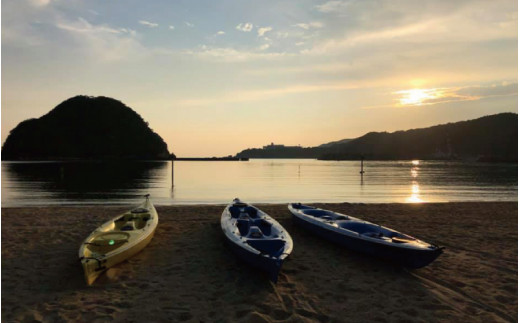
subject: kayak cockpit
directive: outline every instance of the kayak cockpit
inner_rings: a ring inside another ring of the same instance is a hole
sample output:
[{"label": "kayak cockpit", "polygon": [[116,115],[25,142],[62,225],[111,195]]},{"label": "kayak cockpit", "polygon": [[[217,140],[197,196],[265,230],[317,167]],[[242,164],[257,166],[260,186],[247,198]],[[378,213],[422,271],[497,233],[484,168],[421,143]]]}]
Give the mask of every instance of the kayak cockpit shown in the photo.
[{"label": "kayak cockpit", "polygon": [[120,217],[114,221],[114,230],[119,231],[130,231],[142,229],[146,226],[147,222],[152,218],[149,212],[143,212],[139,213],[127,212]]},{"label": "kayak cockpit", "polygon": [[93,253],[100,254],[105,254],[110,252],[122,246],[128,242],[130,234],[126,232],[104,232],[96,235],[89,241],[85,243],[88,250]]},{"label": "kayak cockpit", "polygon": [[326,220],[338,221],[339,220],[346,220],[350,219],[347,216],[336,213],[331,211],[319,209],[302,209],[301,211],[303,214]]},{"label": "kayak cockpit", "polygon": [[279,257],[284,251],[286,242],[279,238],[281,231],[273,225],[273,223],[266,220],[266,216],[256,208],[246,204],[240,203],[235,203],[229,207],[229,211],[232,221],[235,219],[235,224],[238,229],[235,233],[242,238],[245,238],[245,242],[254,249],[258,250],[261,254],[265,254],[274,257]]},{"label": "kayak cockpit", "polygon": [[263,219],[256,219],[254,220],[250,219],[238,218],[236,224],[239,230],[240,235],[245,237],[246,236],[250,236],[254,238],[260,238],[266,236],[271,236],[272,232],[272,224]]},{"label": "kayak cockpit", "polygon": [[243,218],[247,216],[248,217],[252,219],[258,218],[258,210],[255,208],[250,206],[242,207],[235,205],[228,208],[231,215],[231,217],[236,219],[241,217]]},{"label": "kayak cockpit", "polygon": [[383,239],[392,240],[392,242],[401,243],[416,241],[416,239],[412,237],[406,235],[380,226],[372,223],[353,221],[339,221],[335,223],[337,223],[338,227],[344,229],[358,233],[358,234],[366,237]]}]

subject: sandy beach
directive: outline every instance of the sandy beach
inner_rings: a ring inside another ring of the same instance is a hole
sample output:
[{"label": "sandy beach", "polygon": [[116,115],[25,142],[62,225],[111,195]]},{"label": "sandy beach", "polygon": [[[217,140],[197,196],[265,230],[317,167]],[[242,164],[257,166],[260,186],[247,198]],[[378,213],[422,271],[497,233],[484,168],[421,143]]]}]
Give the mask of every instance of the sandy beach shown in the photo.
[{"label": "sandy beach", "polygon": [[445,253],[429,266],[418,270],[408,270],[389,263],[347,250],[311,235],[293,224],[287,205],[256,205],[277,219],[290,233],[294,241],[294,251],[284,264],[277,285],[272,284],[265,275],[243,264],[225,245],[219,222],[223,206],[158,206],[159,225],[153,240],[141,253],[105,273],[90,287],[86,286],[77,253],[82,240],[101,223],[129,208],[112,206],[2,208],[2,322],[102,322],[107,321],[130,322],[311,322],[515,322],[518,315],[517,229],[518,211],[516,202],[397,204],[313,204],[317,206],[348,214],[393,228],[429,242],[446,247]]}]

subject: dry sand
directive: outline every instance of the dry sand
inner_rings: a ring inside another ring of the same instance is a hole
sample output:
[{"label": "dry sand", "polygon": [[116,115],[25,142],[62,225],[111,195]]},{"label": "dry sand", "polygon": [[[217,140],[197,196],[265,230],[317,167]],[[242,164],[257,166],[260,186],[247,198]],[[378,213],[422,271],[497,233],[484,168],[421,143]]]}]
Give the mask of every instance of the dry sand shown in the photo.
[{"label": "dry sand", "polygon": [[219,222],[223,206],[178,206],[158,207],[160,222],[154,239],[141,253],[105,273],[90,287],[86,286],[77,254],[81,241],[101,223],[126,209],[119,207],[86,207],[2,208],[2,322],[163,322],[178,321],[201,322],[366,322],[370,321],[393,322],[496,322],[517,320],[517,226],[518,212],[517,203],[447,203],[438,204],[315,204],[321,207],[348,214],[391,227],[430,242],[445,246],[447,251],[428,267],[413,271],[343,249],[311,235],[293,224],[286,205],[261,205],[262,209],[281,222],[292,235],[295,247],[282,269],[278,284],[271,284],[266,276],[240,262],[225,245]]}]

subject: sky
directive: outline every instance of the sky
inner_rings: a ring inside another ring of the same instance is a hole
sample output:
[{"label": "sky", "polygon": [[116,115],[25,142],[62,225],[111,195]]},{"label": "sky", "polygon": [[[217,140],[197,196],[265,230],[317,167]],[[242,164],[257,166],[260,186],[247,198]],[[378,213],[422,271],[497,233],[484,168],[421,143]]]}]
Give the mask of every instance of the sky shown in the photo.
[{"label": "sky", "polygon": [[477,118],[486,115],[518,111],[518,4],[516,0],[328,0],[261,1],[167,0],[2,0],[1,5],[2,60],[1,125],[2,142],[19,122],[44,115],[61,102],[76,95],[107,96],[121,101],[141,115],[166,142],[170,151],[181,157],[228,156],[248,148],[261,147],[272,142],[276,144],[311,146],[347,138],[355,138],[371,131],[397,131]]}]

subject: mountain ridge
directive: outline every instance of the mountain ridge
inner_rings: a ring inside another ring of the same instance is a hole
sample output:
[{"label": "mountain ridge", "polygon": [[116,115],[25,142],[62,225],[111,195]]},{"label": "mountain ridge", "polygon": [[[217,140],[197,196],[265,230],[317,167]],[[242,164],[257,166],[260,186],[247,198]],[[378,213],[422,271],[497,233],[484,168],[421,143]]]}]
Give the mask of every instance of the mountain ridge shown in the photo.
[{"label": "mountain ridge", "polygon": [[446,160],[465,160],[514,162],[518,160],[518,114],[509,112],[480,117],[476,119],[454,122],[427,127],[389,132],[370,132],[357,138],[334,141],[314,147],[301,148],[295,154],[295,148],[285,149],[283,145],[277,145],[277,150],[271,150],[250,148],[237,153],[236,157],[247,158],[315,158],[323,160],[359,160],[360,158],[378,160],[419,159]]}]

